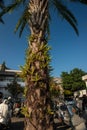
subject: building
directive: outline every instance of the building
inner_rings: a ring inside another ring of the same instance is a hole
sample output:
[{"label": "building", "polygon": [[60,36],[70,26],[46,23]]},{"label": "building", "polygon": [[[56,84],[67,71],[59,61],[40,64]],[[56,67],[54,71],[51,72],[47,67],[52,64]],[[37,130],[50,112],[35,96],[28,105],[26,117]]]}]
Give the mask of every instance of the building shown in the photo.
[{"label": "building", "polygon": [[53,78],[53,79],[57,86],[55,87],[59,87],[58,88],[60,91],[60,95],[59,93],[58,97],[63,98],[64,98],[64,90],[62,86],[62,79],[60,77],[57,77]]},{"label": "building", "polygon": [[58,77],[56,77],[52,79],[54,80],[54,81],[58,86],[61,92],[63,92],[62,83],[62,79]]},{"label": "building", "polygon": [[76,91],[75,93],[74,91],[74,97],[79,96],[79,97],[83,97],[83,95],[87,95],[87,75],[83,75],[85,76],[82,76],[82,80],[84,81],[86,85],[86,89]]},{"label": "building", "polygon": [[[4,95],[4,97],[8,97],[10,94],[7,89],[7,85],[12,83],[12,82],[17,74],[20,74],[22,72],[19,70],[15,70],[8,68],[5,64],[5,63],[1,64],[0,65],[0,93],[1,91]],[[54,82],[58,85],[55,87],[58,87],[60,91],[60,94],[63,95],[63,91],[64,93],[62,86],[62,79],[58,77],[54,77],[56,78],[53,78]],[[19,77],[17,77],[17,83],[21,85],[23,88],[25,86],[25,82]]]},{"label": "building", "polygon": [[[4,62],[1,66],[0,64],[0,92],[2,92],[5,98],[6,97],[7,97],[11,95],[8,91],[7,89],[7,85],[11,83],[12,83],[12,82],[17,74],[22,72],[19,70],[13,70],[6,67],[5,63]],[[25,82],[23,82],[23,80],[19,77],[17,77],[17,83],[20,84],[21,87],[24,87],[25,86]]]},{"label": "building", "polygon": [[87,75],[83,75],[85,76],[82,76],[82,80],[85,82],[86,86],[87,89]]}]

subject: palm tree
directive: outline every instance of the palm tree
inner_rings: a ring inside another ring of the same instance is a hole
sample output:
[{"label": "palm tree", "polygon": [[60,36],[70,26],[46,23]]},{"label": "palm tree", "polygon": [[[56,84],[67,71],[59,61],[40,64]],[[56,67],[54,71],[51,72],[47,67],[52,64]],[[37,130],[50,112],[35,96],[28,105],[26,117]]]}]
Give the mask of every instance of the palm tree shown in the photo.
[{"label": "palm tree", "polygon": [[[77,23],[76,19],[75,18],[68,8],[65,5],[62,0],[13,0],[12,3],[8,4],[8,6],[4,8],[2,12],[0,13],[0,17],[9,12],[11,12],[15,9],[23,4],[24,10],[24,11],[18,22],[16,26],[15,32],[19,29],[20,29],[20,33],[19,35],[20,37],[26,25],[29,25],[30,31],[31,33],[28,40],[29,44],[28,48],[26,52],[26,62],[24,66],[23,68],[22,66],[22,74],[21,76],[25,79],[26,83],[26,89],[25,93],[26,97],[26,104],[24,109],[25,113],[25,130],[53,130],[53,123],[51,119],[51,107],[50,88],[49,84],[50,76],[50,62],[49,49],[50,49],[47,43],[48,43],[49,24],[50,16],[50,6],[57,10],[60,15],[69,22],[74,29],[77,34],[78,34],[78,31],[76,27]],[[72,2],[80,2],[80,0],[72,0]],[[54,4],[53,5],[53,6],[50,5]]]}]

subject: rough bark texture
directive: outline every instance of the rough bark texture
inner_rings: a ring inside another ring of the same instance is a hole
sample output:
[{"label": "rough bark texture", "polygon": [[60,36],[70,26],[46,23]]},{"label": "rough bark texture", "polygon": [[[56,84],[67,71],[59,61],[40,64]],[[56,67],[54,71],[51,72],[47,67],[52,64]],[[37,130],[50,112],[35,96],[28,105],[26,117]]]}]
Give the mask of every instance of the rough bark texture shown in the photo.
[{"label": "rough bark texture", "polygon": [[51,110],[50,106],[50,102],[49,83],[49,72],[48,68],[49,64],[49,60],[48,49],[45,35],[47,27],[48,10],[48,0],[30,0],[29,6],[29,10],[30,18],[29,22],[31,33],[30,39],[29,41],[28,56],[26,61],[27,71],[26,76],[27,86],[26,99],[27,114],[25,120],[25,130],[51,130],[53,129],[51,120],[51,116],[50,112]]},{"label": "rough bark texture", "polygon": [[[50,115],[49,111],[51,111],[50,105],[50,101],[49,84],[49,72],[47,66],[47,62],[44,54],[43,53],[47,50],[44,50],[44,46],[43,48],[43,52],[42,50],[38,44],[38,42],[37,44],[38,38],[37,40],[35,39],[37,47],[36,48],[35,44],[33,40],[29,48],[30,52],[29,59],[29,64],[30,68],[28,70],[29,72],[27,74],[27,90],[26,97],[27,95],[26,105],[28,109],[29,118],[26,117],[26,126],[27,126],[26,130],[49,130],[50,126]],[[41,43],[43,47],[43,44],[44,43]],[[31,59],[32,57],[32,61]]]}]

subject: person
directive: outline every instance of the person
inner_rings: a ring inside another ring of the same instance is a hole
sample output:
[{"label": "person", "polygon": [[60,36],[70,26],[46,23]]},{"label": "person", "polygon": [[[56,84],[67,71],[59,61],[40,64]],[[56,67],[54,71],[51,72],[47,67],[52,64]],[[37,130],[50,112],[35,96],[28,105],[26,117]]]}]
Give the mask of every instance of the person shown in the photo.
[{"label": "person", "polygon": [[10,115],[11,118],[12,116],[13,110],[13,106],[12,99],[9,95],[8,100],[8,107]]},{"label": "person", "polygon": [[84,118],[78,115],[78,111],[77,113],[76,109],[72,108],[73,115],[71,119],[72,126],[74,130],[86,130],[86,125],[85,124],[86,122]]},{"label": "person", "polygon": [[1,123],[6,125],[8,120],[9,116],[8,104],[8,100],[6,98],[0,105],[0,118],[1,116],[0,121]]},{"label": "person", "polygon": [[87,105],[87,96],[85,95],[83,95],[82,100],[82,109],[84,112]]},{"label": "person", "polygon": [[2,91],[1,93],[0,91],[0,105],[2,103],[3,95]]},{"label": "person", "polygon": [[79,114],[83,113],[82,112],[82,102],[81,97],[78,96],[75,101],[76,101],[76,104],[75,105],[78,110]]}]

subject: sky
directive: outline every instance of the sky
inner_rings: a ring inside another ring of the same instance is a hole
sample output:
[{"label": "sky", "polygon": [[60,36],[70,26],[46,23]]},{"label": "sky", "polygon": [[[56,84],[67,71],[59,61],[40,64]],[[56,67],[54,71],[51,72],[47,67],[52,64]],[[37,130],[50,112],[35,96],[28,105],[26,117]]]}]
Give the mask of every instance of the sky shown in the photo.
[{"label": "sky", "polygon": [[[86,72],[87,72],[87,6],[82,5],[76,6],[78,5],[75,5],[71,6],[71,9],[78,22],[78,27],[77,25],[79,32],[79,36],[77,36],[72,27],[64,20],[58,17],[58,18],[55,17],[55,13],[52,14],[53,21],[51,21],[50,26],[50,34],[49,45],[52,48],[50,52],[51,56],[51,61],[50,65],[52,66],[53,70],[51,73],[53,77],[60,77],[62,72],[69,72],[75,68],[77,68],[81,69]],[[0,24],[0,64],[2,64],[4,60],[8,68],[15,69],[19,70],[21,65],[23,66],[25,63],[25,52],[27,48],[28,44],[27,40],[28,30],[27,28],[23,33],[21,38],[19,38],[18,33],[14,34],[14,29],[18,19],[18,15],[19,16],[21,12],[16,12],[13,14],[5,15],[4,19],[5,23],[4,25],[2,24]]]}]

